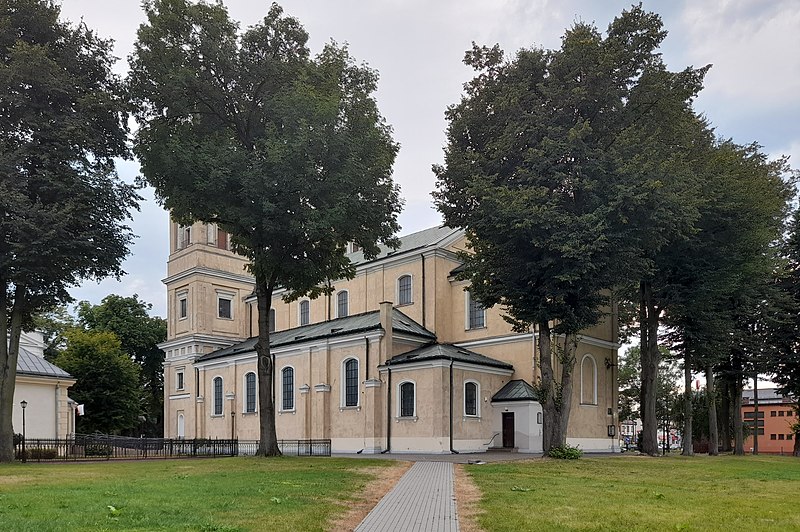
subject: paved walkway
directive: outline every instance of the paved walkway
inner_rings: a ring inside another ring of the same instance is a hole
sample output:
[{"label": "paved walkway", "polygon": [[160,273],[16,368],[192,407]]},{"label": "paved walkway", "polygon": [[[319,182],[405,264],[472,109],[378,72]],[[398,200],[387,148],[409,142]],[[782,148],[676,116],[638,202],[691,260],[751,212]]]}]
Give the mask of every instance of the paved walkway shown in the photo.
[{"label": "paved walkway", "polygon": [[458,527],[454,489],[454,465],[448,462],[416,462],[389,493],[379,502],[356,529],[356,532],[399,532],[403,531],[414,532],[441,531],[458,532]]}]

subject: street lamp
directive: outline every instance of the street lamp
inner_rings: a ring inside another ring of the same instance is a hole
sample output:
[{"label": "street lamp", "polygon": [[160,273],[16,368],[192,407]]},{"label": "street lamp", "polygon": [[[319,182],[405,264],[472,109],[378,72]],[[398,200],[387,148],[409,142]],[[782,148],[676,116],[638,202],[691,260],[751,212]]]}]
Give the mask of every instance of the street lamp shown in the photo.
[{"label": "street lamp", "polygon": [[20,403],[22,410],[22,423],[23,427],[22,436],[22,463],[26,462],[26,422],[25,411],[28,404],[24,399]]}]

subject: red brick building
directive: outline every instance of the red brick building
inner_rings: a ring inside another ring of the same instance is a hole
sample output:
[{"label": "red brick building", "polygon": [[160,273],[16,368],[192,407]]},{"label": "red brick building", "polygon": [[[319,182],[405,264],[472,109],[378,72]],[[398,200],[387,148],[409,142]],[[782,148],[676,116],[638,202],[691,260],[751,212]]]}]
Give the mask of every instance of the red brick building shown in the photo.
[{"label": "red brick building", "polygon": [[756,419],[753,390],[744,390],[742,400],[742,413],[745,424],[750,427],[750,435],[745,441],[745,451],[749,452],[753,447],[753,434],[757,420],[759,453],[784,454],[791,454],[794,448],[793,433],[791,426],[798,421],[797,412],[797,402],[794,398],[778,395],[775,389],[759,389],[758,394],[758,415]]}]

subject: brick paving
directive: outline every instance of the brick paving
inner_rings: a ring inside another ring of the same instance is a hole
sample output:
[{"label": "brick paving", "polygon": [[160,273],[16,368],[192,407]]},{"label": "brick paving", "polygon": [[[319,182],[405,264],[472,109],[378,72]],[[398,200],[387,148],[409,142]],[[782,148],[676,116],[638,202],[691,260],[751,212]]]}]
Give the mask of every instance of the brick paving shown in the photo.
[{"label": "brick paving", "polygon": [[416,462],[389,493],[379,502],[356,529],[356,532],[426,532],[430,531],[455,532],[459,531],[455,501],[453,464],[448,462]]}]

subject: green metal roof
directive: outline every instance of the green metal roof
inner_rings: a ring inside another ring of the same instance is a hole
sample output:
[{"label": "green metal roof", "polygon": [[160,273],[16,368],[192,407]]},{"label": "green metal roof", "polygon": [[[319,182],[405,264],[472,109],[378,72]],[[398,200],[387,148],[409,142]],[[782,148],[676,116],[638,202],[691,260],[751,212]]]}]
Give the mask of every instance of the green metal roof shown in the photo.
[{"label": "green metal roof", "polygon": [[357,265],[370,262],[392,256],[400,255],[404,253],[429,247],[437,247],[440,243],[462,231],[461,229],[456,229],[442,225],[420,231],[400,237],[400,245],[398,249],[394,250],[384,245],[379,246],[380,250],[376,259],[365,260],[363,253],[360,251],[347,255],[352,263]]},{"label": "green metal roof", "polygon": [[523,380],[517,379],[509,382],[492,397],[492,402],[525,401],[538,401],[535,389],[530,384]]},{"label": "green metal roof", "polygon": [[73,378],[69,373],[45,360],[45,359],[32,353],[20,347],[19,350],[19,356],[17,362],[17,375],[30,375],[61,378]]},{"label": "green metal roof", "polygon": [[[369,312],[303,326],[281,331],[277,331],[270,334],[270,347],[274,348],[308,341],[348,335],[381,329],[380,316],[380,311]],[[425,339],[435,340],[435,335],[397,309],[392,309],[392,328],[395,333],[400,332]],[[253,337],[242,342],[199,357],[196,361],[204,361],[221,358],[254,350],[258,337]]]},{"label": "green metal roof", "polygon": [[443,359],[513,370],[513,365],[449,344],[440,344],[430,344],[406,353],[393,357],[386,362],[386,366],[394,366],[428,360]]}]

